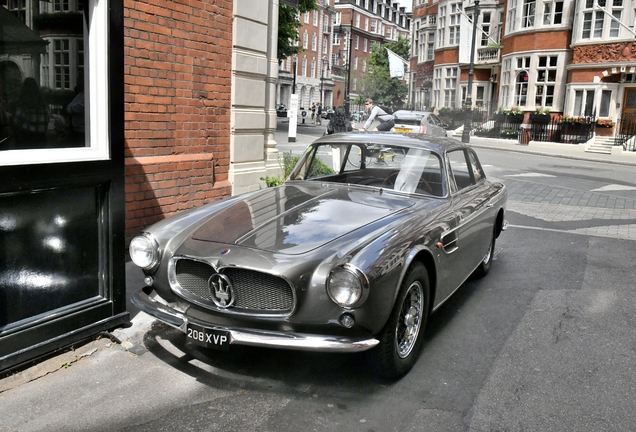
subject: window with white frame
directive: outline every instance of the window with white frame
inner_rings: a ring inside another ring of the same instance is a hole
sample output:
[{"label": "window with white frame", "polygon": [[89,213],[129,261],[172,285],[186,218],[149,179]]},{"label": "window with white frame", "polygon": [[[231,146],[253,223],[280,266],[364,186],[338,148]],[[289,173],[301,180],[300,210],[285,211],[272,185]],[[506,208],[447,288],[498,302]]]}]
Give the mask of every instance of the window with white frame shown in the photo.
[{"label": "window with white frame", "polygon": [[341,11],[340,13],[339,11],[332,15],[332,24],[335,25],[340,25],[341,23]]},{"label": "window with white frame", "polygon": [[316,34],[313,34],[312,37],[312,51],[316,51],[317,49],[317,38]]},{"label": "window with white frame", "polygon": [[71,88],[70,83],[70,60],[71,56],[70,43],[70,39],[54,39],[53,42],[54,72],[54,89],[60,89],[67,90]]},{"label": "window with white frame", "polygon": [[462,2],[450,3],[449,31],[449,40],[448,38],[449,45],[458,45],[460,38],[460,25],[462,9]]},{"label": "window with white frame", "polygon": [[390,27],[386,27],[386,36],[388,39],[392,39],[392,30],[394,30]]},{"label": "window with white frame", "polygon": [[369,29],[369,18],[367,17],[365,17],[365,21],[364,30],[368,31]]},{"label": "window with white frame", "polygon": [[357,51],[359,48],[359,35],[356,35],[354,39],[355,43],[354,41],[354,47]]},{"label": "window with white frame", "polygon": [[593,114],[594,101],[595,91],[592,89],[581,89],[579,90],[575,90],[574,95],[573,116],[592,116]]},{"label": "window with white frame", "polygon": [[340,45],[340,34],[334,31],[332,35],[332,45]]},{"label": "window with white frame", "polygon": [[328,39],[329,38],[325,37],[323,38],[322,51],[323,54],[327,54],[328,50]]},{"label": "window with white frame", "polygon": [[425,60],[430,61],[434,60],[434,52],[435,36],[435,32],[430,32],[428,33],[427,52],[427,56]]},{"label": "window with white frame", "polygon": [[517,72],[515,82],[515,90],[513,104],[520,107],[525,107],[527,102],[528,82],[528,72],[524,70]]},{"label": "window with white frame", "polygon": [[313,26],[318,26],[319,11],[315,10],[317,11],[313,11]]},{"label": "window with white frame", "polygon": [[456,106],[456,95],[458,67],[445,67],[444,88],[444,107],[455,108]]},{"label": "window with white frame", "polygon": [[599,108],[598,117],[610,117],[610,106],[612,98],[612,90],[601,90],[601,98]]},{"label": "window with white frame", "polygon": [[524,28],[534,27],[535,22],[536,6],[536,0],[524,0],[523,3],[522,19],[521,23],[521,27]]},{"label": "window with white frame", "polygon": [[308,37],[309,39],[308,33],[306,30],[303,35],[303,47],[306,51],[308,48]]},{"label": "window with white frame", "polygon": [[358,69],[358,57],[354,57],[353,69],[356,70]]},{"label": "window with white frame", "polygon": [[558,25],[562,24],[563,9],[564,3],[563,1],[544,1],[543,6],[543,25],[546,26],[554,25]]},{"label": "window with white frame", "polygon": [[302,63],[301,76],[306,76],[307,74],[307,57],[303,58]]},{"label": "window with white frame", "polygon": [[70,11],[70,4],[69,0],[54,0],[53,3],[53,10],[56,12],[66,12]]},{"label": "window with white frame", "polygon": [[367,68],[367,64],[366,60],[363,59],[362,64],[362,72],[366,72]]},{"label": "window with white frame", "polygon": [[363,38],[363,52],[367,52],[367,42],[368,42],[366,38]]},{"label": "window with white frame", "polygon": [[[581,34],[581,39],[593,39],[618,38],[620,34],[620,24],[623,14],[623,0],[612,0],[608,2],[605,0],[585,0],[586,2],[583,11],[583,20]],[[605,9],[606,13],[595,6],[595,1],[598,1],[598,6]]]},{"label": "window with white frame", "polygon": [[557,73],[558,56],[554,55],[552,56],[539,56],[536,70],[535,95],[535,105],[538,107],[552,107],[554,104],[555,88]]},{"label": "window with white frame", "polygon": [[360,28],[360,14],[358,14],[360,13],[356,14],[355,22],[355,26],[358,28]]},{"label": "window with white frame", "polygon": [[482,22],[482,27],[481,46],[488,46],[489,42],[490,30],[490,22],[491,16],[490,12],[484,12]]},{"label": "window with white frame", "polygon": [[309,75],[313,78],[316,78],[316,60],[314,59],[312,59],[311,66],[311,75]]},{"label": "window with white frame", "polygon": [[510,82],[511,66],[511,59],[505,59],[502,64],[502,71],[501,76],[502,80],[501,85],[501,94],[502,92],[501,101],[501,105],[504,107],[509,107]]},{"label": "window with white frame", "polygon": [[507,18],[507,32],[511,32],[515,30],[515,26],[517,10],[517,0],[509,0]]},{"label": "window with white frame", "polygon": [[371,20],[370,25],[370,30],[372,33],[376,33],[377,31],[377,21],[375,20]]},{"label": "window with white frame", "polygon": [[443,48],[445,43],[446,21],[446,13],[447,7],[442,5],[439,9],[439,18],[437,22],[438,41],[437,42],[439,48]]},{"label": "window with white frame", "polygon": [[434,106],[439,107],[440,107],[440,100],[441,84],[442,72],[441,68],[435,68],[434,71],[433,88],[433,92]]},{"label": "window with white frame", "polygon": [[308,24],[309,22],[309,12],[306,12],[304,15],[304,23]]}]

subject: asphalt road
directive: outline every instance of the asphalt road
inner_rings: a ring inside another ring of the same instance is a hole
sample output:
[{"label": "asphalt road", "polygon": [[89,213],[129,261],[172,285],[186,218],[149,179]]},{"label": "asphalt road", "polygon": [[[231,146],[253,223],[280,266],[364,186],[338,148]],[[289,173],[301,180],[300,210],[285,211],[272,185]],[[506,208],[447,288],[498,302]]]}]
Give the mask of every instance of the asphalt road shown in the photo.
[{"label": "asphalt road", "polygon": [[491,273],[482,279],[471,279],[428,320],[423,351],[413,370],[397,383],[378,380],[368,372],[365,354],[320,354],[238,347],[225,354],[185,344],[183,333],[160,324],[154,325],[136,350],[125,351],[120,345],[110,345],[72,366],[0,394],[0,430],[46,431],[94,430],[155,431],[160,430],[249,431],[635,431],[636,357],[636,294],[633,289],[633,263],[636,256],[636,187],[632,167],[477,149],[489,179],[508,185],[510,228],[498,239]]}]

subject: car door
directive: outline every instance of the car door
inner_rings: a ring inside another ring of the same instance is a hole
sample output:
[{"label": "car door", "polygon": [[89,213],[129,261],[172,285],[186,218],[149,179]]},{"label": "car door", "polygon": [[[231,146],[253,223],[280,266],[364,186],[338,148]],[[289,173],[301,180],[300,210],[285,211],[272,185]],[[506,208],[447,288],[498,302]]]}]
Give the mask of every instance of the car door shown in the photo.
[{"label": "car door", "polygon": [[447,163],[449,167],[449,179],[451,192],[452,224],[441,236],[442,249],[444,256],[444,261],[441,271],[444,279],[442,296],[447,297],[467,278],[482,260],[488,248],[492,227],[492,210],[489,206],[490,197],[487,191],[484,174],[474,152],[470,149],[459,149],[447,153]]}]

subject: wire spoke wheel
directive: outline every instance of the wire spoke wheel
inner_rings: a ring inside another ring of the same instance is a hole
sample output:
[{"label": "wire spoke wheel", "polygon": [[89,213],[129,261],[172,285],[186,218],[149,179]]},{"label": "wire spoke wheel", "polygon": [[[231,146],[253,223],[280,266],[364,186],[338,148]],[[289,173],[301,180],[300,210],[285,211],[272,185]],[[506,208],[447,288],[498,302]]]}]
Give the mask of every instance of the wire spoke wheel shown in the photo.
[{"label": "wire spoke wheel", "polygon": [[415,262],[408,269],[400,286],[393,309],[384,327],[378,336],[380,342],[376,348],[371,352],[373,364],[379,375],[385,378],[394,379],[402,377],[413,367],[422,346],[424,330],[429,312],[430,292],[428,272],[422,262]]},{"label": "wire spoke wheel", "polygon": [[416,281],[410,286],[402,304],[396,328],[396,343],[397,353],[400,358],[406,358],[412,351],[419,334],[423,311],[422,304],[423,290],[420,282]]}]

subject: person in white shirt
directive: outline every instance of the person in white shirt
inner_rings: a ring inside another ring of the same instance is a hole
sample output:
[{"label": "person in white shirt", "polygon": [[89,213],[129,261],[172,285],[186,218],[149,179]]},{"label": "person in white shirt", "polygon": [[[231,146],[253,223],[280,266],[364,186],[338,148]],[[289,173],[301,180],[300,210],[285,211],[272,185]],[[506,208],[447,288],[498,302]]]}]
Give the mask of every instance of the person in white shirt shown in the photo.
[{"label": "person in white shirt", "polygon": [[365,101],[365,109],[369,112],[369,116],[364,125],[364,127],[359,129],[359,131],[363,132],[368,130],[372,123],[376,117],[382,122],[372,131],[390,131],[390,129],[394,127],[394,117],[390,114],[386,113],[383,109],[378,106],[373,104],[373,100],[368,97]]}]

